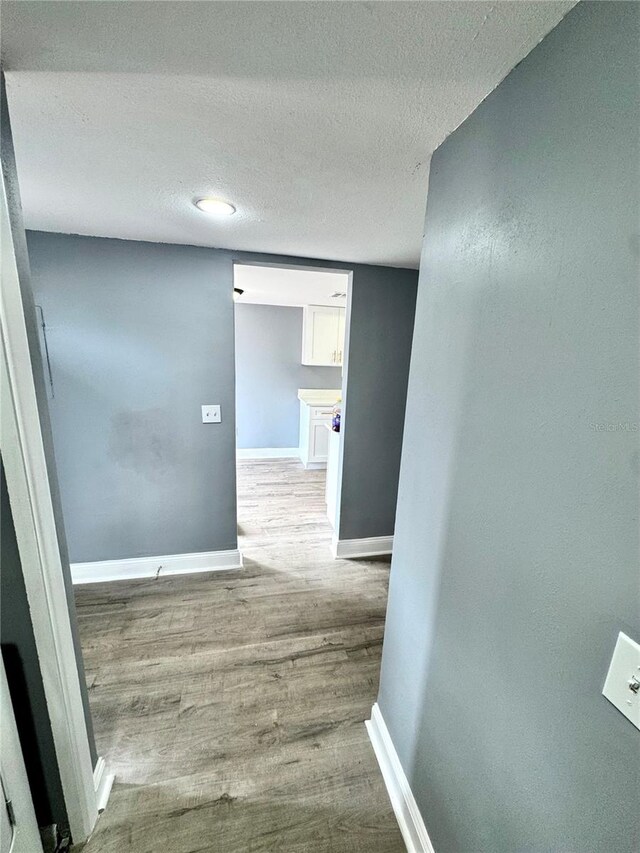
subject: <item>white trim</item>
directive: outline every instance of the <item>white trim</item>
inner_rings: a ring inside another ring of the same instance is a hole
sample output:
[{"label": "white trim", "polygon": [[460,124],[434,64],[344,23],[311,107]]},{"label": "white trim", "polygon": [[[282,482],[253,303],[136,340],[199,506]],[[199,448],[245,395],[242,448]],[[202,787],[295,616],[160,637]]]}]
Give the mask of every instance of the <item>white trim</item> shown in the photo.
[{"label": "white trim", "polygon": [[238,460],[253,459],[286,458],[300,458],[300,451],[299,447],[290,447],[286,448],[272,448],[236,449],[236,455]]},{"label": "white trim", "polygon": [[368,734],[376,756],[395,815],[407,849],[408,853],[435,853],[423,820],[378,705],[376,702],[372,708],[371,719],[365,722]]},{"label": "white trim", "polygon": [[76,563],[71,563],[71,572],[73,583],[78,584],[105,582],[119,580],[145,578],[155,578],[161,576],[232,570],[242,568],[242,554],[238,549],[221,551],[201,552],[162,556]]},{"label": "white trim", "polygon": [[96,793],[96,802],[99,813],[102,813],[106,807],[115,778],[114,774],[110,774],[106,772],[107,766],[104,758],[99,757],[96,764],[93,775],[94,781],[94,789]]},{"label": "white trim", "polygon": [[356,558],[364,558],[391,554],[393,547],[393,536],[374,537],[358,539],[344,540],[340,540],[335,533],[332,539],[332,551],[334,558],[341,558],[345,559]]},{"label": "white trim", "polygon": [[1,335],[0,358],[0,441],[15,529],[57,759],[70,829],[75,843],[86,840],[95,826],[98,814],[93,779],[93,768],[72,633],[42,434],[41,430],[17,264],[9,214],[5,181],[3,175],[0,205],[0,252],[1,256],[0,323]]}]

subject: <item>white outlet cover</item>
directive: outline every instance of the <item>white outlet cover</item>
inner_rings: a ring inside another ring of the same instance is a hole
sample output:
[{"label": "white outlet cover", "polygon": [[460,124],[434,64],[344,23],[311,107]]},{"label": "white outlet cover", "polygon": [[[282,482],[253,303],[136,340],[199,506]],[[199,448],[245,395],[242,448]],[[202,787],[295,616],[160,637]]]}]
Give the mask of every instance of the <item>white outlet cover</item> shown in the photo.
[{"label": "white outlet cover", "polygon": [[632,689],[636,679],[640,684],[640,645],[620,631],[618,637],[609,669],[602,692],[605,697],[640,730],[640,689],[636,692]]},{"label": "white outlet cover", "polygon": [[202,413],[202,423],[221,423],[221,406],[218,404],[208,404],[201,407]]}]

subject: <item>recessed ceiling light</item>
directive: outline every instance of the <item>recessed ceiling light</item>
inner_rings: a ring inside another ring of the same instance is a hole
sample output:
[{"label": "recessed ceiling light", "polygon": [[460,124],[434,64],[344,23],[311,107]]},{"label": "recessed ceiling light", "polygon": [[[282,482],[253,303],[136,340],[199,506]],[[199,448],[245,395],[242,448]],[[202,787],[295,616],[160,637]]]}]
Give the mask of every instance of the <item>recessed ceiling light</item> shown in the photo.
[{"label": "recessed ceiling light", "polygon": [[207,197],[198,199],[194,202],[196,207],[205,213],[218,216],[228,216],[232,215],[237,211],[234,205],[221,199]]}]

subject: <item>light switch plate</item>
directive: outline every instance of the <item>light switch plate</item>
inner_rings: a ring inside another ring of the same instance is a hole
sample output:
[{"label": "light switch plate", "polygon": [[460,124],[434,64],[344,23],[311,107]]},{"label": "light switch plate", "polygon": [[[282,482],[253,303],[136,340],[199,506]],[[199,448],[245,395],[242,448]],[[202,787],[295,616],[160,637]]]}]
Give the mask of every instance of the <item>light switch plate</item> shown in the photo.
[{"label": "light switch plate", "polygon": [[605,697],[626,717],[640,730],[640,645],[620,631],[618,636],[612,659],[602,692]]},{"label": "light switch plate", "polygon": [[221,406],[218,404],[209,404],[207,405],[202,405],[202,423],[221,423]]}]

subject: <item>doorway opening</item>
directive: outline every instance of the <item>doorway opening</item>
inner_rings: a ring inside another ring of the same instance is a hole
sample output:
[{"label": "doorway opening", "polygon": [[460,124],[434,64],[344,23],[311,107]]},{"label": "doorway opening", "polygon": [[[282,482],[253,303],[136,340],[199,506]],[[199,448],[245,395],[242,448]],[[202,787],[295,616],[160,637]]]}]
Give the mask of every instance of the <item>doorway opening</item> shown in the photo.
[{"label": "doorway opening", "polygon": [[239,547],[246,555],[253,545],[278,542],[282,547],[310,536],[310,544],[328,543],[338,526],[343,390],[346,386],[348,325],[350,313],[351,271],[326,268],[236,263],[234,267],[236,382],[236,426]]}]

